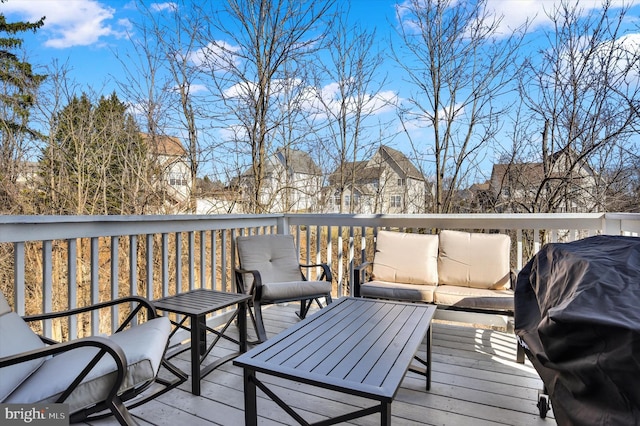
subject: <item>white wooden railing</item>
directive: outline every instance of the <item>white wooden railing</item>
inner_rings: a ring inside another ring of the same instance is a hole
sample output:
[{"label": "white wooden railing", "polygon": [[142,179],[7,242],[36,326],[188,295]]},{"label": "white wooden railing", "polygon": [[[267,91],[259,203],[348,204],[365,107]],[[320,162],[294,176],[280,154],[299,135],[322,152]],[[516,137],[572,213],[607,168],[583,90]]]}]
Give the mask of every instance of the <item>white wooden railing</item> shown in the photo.
[{"label": "white wooden railing", "polygon": [[[454,215],[364,215],[308,214],[140,216],[0,216],[0,288],[18,313],[22,315],[65,309],[125,295],[140,295],[153,299],[201,287],[222,290],[234,290],[232,271],[236,261],[234,239],[239,235],[262,233],[291,233],[297,238],[302,263],[324,262],[331,265],[334,275],[334,291],[336,298],[349,294],[353,267],[364,259],[370,259],[376,232],[380,229],[396,229],[414,232],[434,232],[438,229],[460,229],[487,232],[502,232],[512,235],[513,268],[518,269],[545,243],[570,241],[598,234],[640,236],[640,214],[612,213],[591,214],[476,214]],[[109,332],[116,322],[117,314],[112,312],[110,324],[101,324],[97,317],[91,318],[91,333]],[[77,334],[77,324],[73,323],[67,325],[72,338]],[[48,335],[53,334],[52,323],[45,323],[42,330]]]}]

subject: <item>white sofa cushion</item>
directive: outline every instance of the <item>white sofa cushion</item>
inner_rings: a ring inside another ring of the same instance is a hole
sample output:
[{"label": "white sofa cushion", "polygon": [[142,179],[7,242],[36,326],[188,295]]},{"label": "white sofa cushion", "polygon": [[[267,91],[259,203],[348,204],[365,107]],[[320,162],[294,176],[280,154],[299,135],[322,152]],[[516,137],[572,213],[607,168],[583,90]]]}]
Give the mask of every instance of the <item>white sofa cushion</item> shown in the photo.
[{"label": "white sofa cushion", "polygon": [[[170,320],[166,317],[159,317],[108,337],[120,346],[126,355],[128,367],[124,382],[119,390],[119,394],[133,387],[138,386],[154,379],[159,369],[171,329]],[[10,403],[27,403],[54,402],[97,352],[95,348],[81,348],[62,353],[49,359],[8,397],[5,402]],[[65,402],[69,404],[70,413],[103,401],[115,378],[115,364],[112,358],[108,355],[103,357]]]},{"label": "white sofa cushion", "polygon": [[382,281],[369,281],[361,285],[360,289],[360,293],[362,297],[387,299],[414,302],[434,303],[434,292],[437,287],[432,285],[421,284],[421,285],[397,283],[393,283]]},{"label": "white sofa cushion", "polygon": [[453,285],[476,288],[498,290],[508,288],[510,284],[510,236],[502,234],[490,234],[474,233],[446,230],[442,230],[439,235],[438,273],[440,285]]},{"label": "white sofa cushion", "polygon": [[[3,294],[0,293],[0,358],[9,356],[28,351],[43,348],[45,345],[18,314],[12,311]],[[35,371],[44,361],[44,359],[37,359],[0,369],[0,402],[4,402],[5,398]]]},{"label": "white sofa cushion", "polygon": [[438,285],[438,235],[417,234],[386,231],[378,231],[372,274],[374,280],[398,283],[430,285]]},{"label": "white sofa cushion", "polygon": [[452,306],[468,309],[487,309],[499,311],[508,311],[513,312],[514,308],[514,293],[511,289],[499,290],[493,290],[463,286],[447,285],[437,286],[434,292],[434,303],[439,305]]}]

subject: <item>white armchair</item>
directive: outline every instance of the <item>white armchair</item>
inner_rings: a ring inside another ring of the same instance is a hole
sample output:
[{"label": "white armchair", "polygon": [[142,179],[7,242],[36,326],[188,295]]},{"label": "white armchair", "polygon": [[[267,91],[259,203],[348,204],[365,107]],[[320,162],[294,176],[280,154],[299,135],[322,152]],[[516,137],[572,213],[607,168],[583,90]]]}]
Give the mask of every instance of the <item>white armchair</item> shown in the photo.
[{"label": "white armchair", "polygon": [[[161,365],[168,369],[176,378],[172,381],[157,379],[162,388],[135,400],[134,407],[186,381],[184,373],[164,360],[164,354],[169,340],[170,323],[167,317],[156,317],[154,306],[145,299],[138,297],[125,298],[67,311],[22,318],[12,310],[4,296],[0,295],[0,387],[0,402],[25,404],[38,403],[68,403],[71,422],[81,421],[93,415],[104,416],[103,411],[108,410],[106,415],[113,414],[119,423],[125,425],[136,424],[124,403],[146,390],[155,382]],[[89,337],[62,342],[57,342],[38,335],[28,326],[28,322],[69,316],[122,303],[132,303],[132,311],[116,333],[108,337]],[[137,325],[131,325],[131,320],[143,309],[147,310],[147,321]]]}]

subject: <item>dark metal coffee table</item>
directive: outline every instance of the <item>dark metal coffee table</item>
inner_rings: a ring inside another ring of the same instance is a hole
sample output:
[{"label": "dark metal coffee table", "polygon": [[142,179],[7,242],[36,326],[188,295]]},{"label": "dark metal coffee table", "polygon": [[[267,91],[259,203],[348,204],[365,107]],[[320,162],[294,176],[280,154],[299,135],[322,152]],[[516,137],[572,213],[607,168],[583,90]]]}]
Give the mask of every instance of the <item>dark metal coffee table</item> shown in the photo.
[{"label": "dark metal coffee table", "polygon": [[[426,390],[430,389],[431,373],[431,322],[436,309],[434,305],[401,303],[359,298],[343,298],[235,359],[234,364],[244,369],[245,424],[257,425],[256,392],[257,386],[301,424],[309,424],[261,381],[255,376],[258,372],[378,401],[380,404],[327,420],[321,424],[335,424],[380,412],[382,425],[391,425],[391,404],[407,371],[416,371],[426,376]],[[415,355],[425,336],[427,360],[419,360]],[[414,368],[411,362],[417,359],[423,365],[419,368]]]},{"label": "dark metal coffee table", "polygon": [[[246,319],[248,295],[204,289],[198,289],[183,293],[159,299],[153,302],[157,310],[184,315],[180,322],[172,321],[174,328],[171,333],[171,337],[180,329],[190,330],[191,335],[190,346],[171,351],[167,358],[171,358],[191,348],[191,361],[192,395],[200,395],[200,380],[216,368],[246,351],[247,347],[247,336]],[[218,359],[202,368],[202,363],[221,337],[239,345],[239,351]],[[206,315],[237,304],[237,307],[221,330],[212,329],[206,325]],[[239,341],[225,334],[227,329],[236,317],[237,317],[240,337]],[[207,332],[212,333],[216,336],[208,347],[207,345]],[[184,325],[189,318],[189,326]]]}]

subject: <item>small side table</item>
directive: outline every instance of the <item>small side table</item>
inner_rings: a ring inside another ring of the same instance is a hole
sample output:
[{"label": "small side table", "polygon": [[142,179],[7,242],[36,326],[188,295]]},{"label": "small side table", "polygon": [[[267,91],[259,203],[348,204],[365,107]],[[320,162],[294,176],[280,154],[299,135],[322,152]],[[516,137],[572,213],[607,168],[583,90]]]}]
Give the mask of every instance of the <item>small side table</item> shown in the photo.
[{"label": "small side table", "polygon": [[[201,394],[200,380],[216,368],[243,353],[247,351],[247,305],[250,295],[224,292],[206,289],[198,289],[183,293],[158,299],[153,302],[157,310],[183,315],[181,322],[172,321],[174,328],[171,333],[171,337],[180,329],[190,330],[191,336],[191,360],[192,394],[197,396]],[[203,367],[202,362],[222,337],[239,345],[239,351],[223,357]],[[237,307],[221,330],[212,329],[206,325],[206,315],[237,304]],[[226,330],[237,317],[240,339],[236,340],[225,334]],[[189,349],[189,346],[172,352],[167,358],[171,358]],[[216,336],[208,347],[207,345],[207,331]],[[189,326],[184,325],[189,318]]]}]

